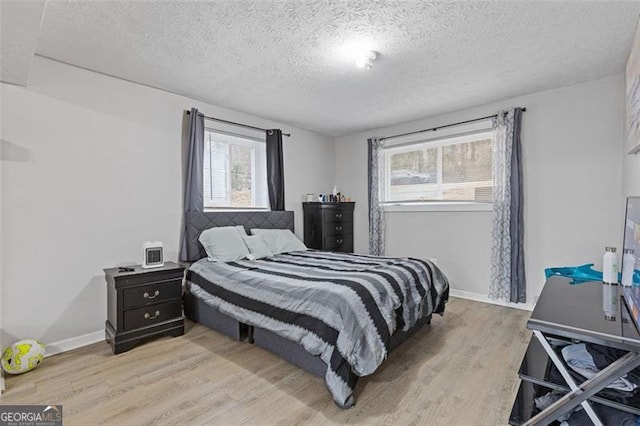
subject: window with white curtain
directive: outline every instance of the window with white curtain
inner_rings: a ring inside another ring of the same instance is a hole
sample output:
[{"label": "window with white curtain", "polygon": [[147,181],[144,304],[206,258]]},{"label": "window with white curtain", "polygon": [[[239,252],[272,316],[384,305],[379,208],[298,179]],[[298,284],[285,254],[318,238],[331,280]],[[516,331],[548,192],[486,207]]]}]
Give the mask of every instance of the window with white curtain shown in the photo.
[{"label": "window with white curtain", "polygon": [[393,145],[383,148],[383,171],[381,182],[381,199],[383,203],[390,204],[424,202],[477,202],[490,203],[492,199],[493,178],[492,173],[492,155],[494,135],[492,131],[485,130],[477,132]]},{"label": "window with white curtain", "polygon": [[204,142],[204,207],[210,209],[268,209],[268,199],[266,173],[266,145],[264,140],[209,129],[205,129]]}]

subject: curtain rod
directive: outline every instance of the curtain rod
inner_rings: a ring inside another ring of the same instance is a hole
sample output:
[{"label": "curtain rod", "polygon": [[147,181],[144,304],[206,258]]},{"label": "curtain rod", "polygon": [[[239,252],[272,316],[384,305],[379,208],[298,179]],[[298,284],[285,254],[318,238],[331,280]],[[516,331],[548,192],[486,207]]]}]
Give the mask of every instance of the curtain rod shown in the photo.
[{"label": "curtain rod", "polygon": [[[459,122],[426,129],[406,133],[385,137],[378,139],[383,141],[385,140],[416,134],[431,131],[436,131],[440,129],[456,126],[473,122],[485,120],[491,118],[496,118],[497,114],[487,116],[468,120]],[[524,112],[526,111],[526,107],[520,107],[521,111]]]},{"label": "curtain rod", "polygon": [[[208,116],[206,116],[202,114],[202,116],[206,119],[207,119],[224,123],[241,127],[248,128],[261,131],[266,131],[269,129],[265,129],[253,126],[235,122]],[[283,137],[284,136],[290,137],[291,135],[292,134],[282,132]],[[190,114],[190,111],[186,111],[187,114]]]}]

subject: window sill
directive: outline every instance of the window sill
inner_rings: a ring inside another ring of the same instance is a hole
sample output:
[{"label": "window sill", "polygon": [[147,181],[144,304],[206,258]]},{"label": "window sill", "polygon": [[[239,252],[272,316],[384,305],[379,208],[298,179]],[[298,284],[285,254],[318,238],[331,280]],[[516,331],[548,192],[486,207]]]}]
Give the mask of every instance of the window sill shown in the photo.
[{"label": "window sill", "polygon": [[427,212],[450,211],[492,211],[493,209],[492,203],[470,202],[431,202],[427,203],[419,203],[395,204],[383,205],[383,210],[386,212]]}]

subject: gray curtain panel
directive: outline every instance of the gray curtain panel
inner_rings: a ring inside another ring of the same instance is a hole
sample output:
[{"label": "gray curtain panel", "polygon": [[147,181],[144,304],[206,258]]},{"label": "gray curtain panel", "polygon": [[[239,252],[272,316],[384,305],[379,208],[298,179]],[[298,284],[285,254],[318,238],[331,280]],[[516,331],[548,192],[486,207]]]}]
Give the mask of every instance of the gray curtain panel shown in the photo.
[{"label": "gray curtain panel", "polygon": [[382,141],[377,138],[370,138],[368,141],[368,192],[369,214],[369,254],[380,256],[384,256],[385,246],[385,224],[384,211],[380,203],[379,193],[380,189],[380,153],[382,145]]},{"label": "gray curtain panel", "polygon": [[271,211],[283,211],[285,208],[285,199],[283,156],[282,131],[279,129],[270,129],[266,131],[266,150],[267,172],[268,191],[270,207]]},{"label": "gray curtain panel", "polygon": [[199,113],[197,109],[192,108],[188,115],[185,112],[187,122],[183,134],[183,213],[180,242],[180,250],[179,257],[180,261],[186,261],[189,257],[187,252],[189,245],[187,239],[186,225],[187,227],[186,212],[201,212],[204,210],[203,195],[204,177],[203,179],[204,135],[204,116]]},{"label": "gray curtain panel", "polygon": [[516,108],[513,112],[514,116],[513,121],[513,143],[511,157],[511,177],[510,181],[511,191],[511,219],[510,223],[511,241],[511,274],[510,301],[516,303],[526,303],[526,285],[524,251],[524,195],[523,184],[521,130],[522,112],[521,108]]},{"label": "gray curtain panel", "polygon": [[517,108],[509,111],[499,111],[493,121],[495,136],[493,156],[493,172],[494,178],[493,201],[493,219],[491,253],[491,280],[489,290],[489,297],[493,299],[501,299],[516,303],[526,303],[526,284],[524,258],[524,227],[523,214],[524,200],[522,166],[521,126],[522,110]]}]

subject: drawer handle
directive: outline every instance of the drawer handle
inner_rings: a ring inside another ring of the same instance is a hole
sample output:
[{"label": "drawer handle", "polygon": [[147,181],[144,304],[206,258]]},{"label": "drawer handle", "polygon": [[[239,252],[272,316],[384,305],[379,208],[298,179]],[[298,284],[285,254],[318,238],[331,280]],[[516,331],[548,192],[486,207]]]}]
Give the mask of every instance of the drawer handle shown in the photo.
[{"label": "drawer handle", "polygon": [[335,216],[336,218],[341,219],[342,217],[342,213],[336,213]]},{"label": "drawer handle", "polygon": [[337,225],[335,229],[337,230],[335,231],[342,231],[343,227],[341,225]]},{"label": "drawer handle", "polygon": [[154,316],[150,316],[150,314],[148,312],[144,314],[144,318],[148,320],[154,319],[160,315],[160,311],[158,310],[156,310]]},{"label": "drawer handle", "polygon": [[154,296],[150,296],[148,292],[145,292],[143,295],[144,298],[149,299],[153,299],[159,296],[160,293],[159,290],[156,290],[153,295]]},{"label": "drawer handle", "polygon": [[343,239],[337,239],[336,241],[337,245],[341,245],[343,241]]}]

